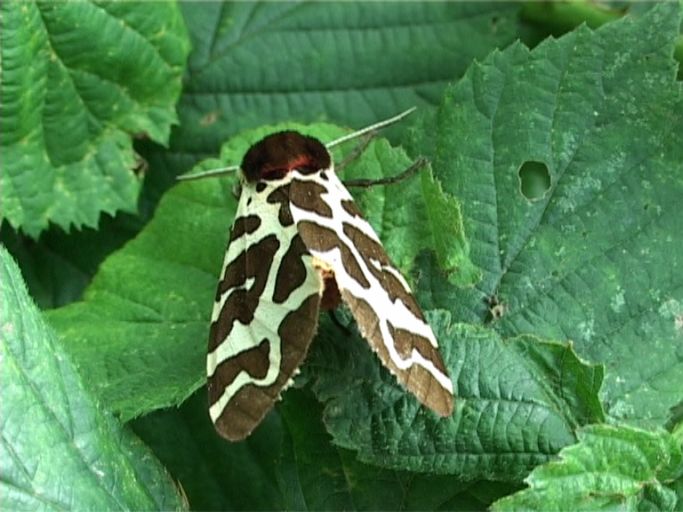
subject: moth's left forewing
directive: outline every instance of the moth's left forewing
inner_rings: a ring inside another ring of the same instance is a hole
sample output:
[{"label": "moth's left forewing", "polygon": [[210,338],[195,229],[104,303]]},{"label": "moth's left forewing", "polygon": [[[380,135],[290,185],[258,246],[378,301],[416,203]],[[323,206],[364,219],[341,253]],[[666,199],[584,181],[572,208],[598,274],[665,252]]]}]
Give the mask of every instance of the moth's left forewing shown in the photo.
[{"label": "moth's left forewing", "polygon": [[240,440],[248,436],[272,407],[302,362],[317,328],[322,281],[312,265],[310,256],[299,236],[289,211],[288,200],[288,185],[271,184],[260,188],[246,185],[241,196],[216,294],[209,339],[207,362],[209,413],[218,431],[227,439]]},{"label": "moth's left forewing", "polygon": [[305,175],[295,172],[290,187],[290,208],[300,236],[314,259],[314,265],[333,274],[342,298],[352,312],[361,333],[369,342],[387,368],[395,374],[398,380],[424,404],[443,416],[451,415],[453,408],[453,394],[452,383],[439,352],[436,340],[419,307],[405,279],[391,262],[372,227],[361,215],[350,194],[333,171],[328,169],[318,173]]}]

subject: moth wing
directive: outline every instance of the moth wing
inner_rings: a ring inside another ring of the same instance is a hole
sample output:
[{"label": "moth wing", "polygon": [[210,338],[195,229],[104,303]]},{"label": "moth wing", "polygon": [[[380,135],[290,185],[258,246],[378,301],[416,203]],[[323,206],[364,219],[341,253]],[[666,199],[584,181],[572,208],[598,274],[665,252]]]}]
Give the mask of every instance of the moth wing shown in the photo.
[{"label": "moth wing", "polygon": [[350,194],[332,170],[327,170],[317,174],[303,175],[295,172],[290,191],[290,209],[299,233],[307,249],[314,257],[313,264],[325,271],[332,272],[343,301],[347,304],[357,323],[360,331],[377,353],[385,366],[396,376],[398,380],[424,404],[442,416],[451,415],[453,408],[453,386],[442,359],[433,333],[426,321],[405,279],[392,263],[372,227],[362,216]]},{"label": "moth wing", "polygon": [[273,188],[269,187],[259,193],[251,188],[244,190],[240,199],[216,294],[210,331],[207,364],[209,412],[218,432],[229,440],[241,440],[248,436],[271,408],[302,362],[317,328],[322,281],[291,219],[286,198],[286,187]]}]

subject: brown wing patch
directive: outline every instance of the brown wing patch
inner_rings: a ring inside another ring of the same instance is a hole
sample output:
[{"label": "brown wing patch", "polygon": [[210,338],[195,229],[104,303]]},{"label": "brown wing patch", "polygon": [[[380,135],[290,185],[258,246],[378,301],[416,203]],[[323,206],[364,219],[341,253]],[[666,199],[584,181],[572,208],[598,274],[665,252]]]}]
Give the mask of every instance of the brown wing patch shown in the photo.
[{"label": "brown wing patch", "polygon": [[293,222],[291,212],[289,207],[290,197],[290,189],[289,185],[285,185],[276,189],[267,196],[267,202],[273,204],[281,204],[278,213],[278,220],[282,227],[292,226]]},{"label": "brown wing patch", "polygon": [[256,231],[261,224],[261,219],[255,215],[248,215],[236,219],[233,225],[230,236],[230,243],[243,236],[246,234],[250,234]]},{"label": "brown wing patch", "polygon": [[337,308],[341,302],[341,295],[333,272],[329,271],[321,270],[321,275],[323,279],[323,293],[321,297],[320,309],[328,311]]},{"label": "brown wing patch", "polygon": [[260,344],[242,352],[222,362],[216,369],[211,379],[208,380],[209,401],[210,405],[216,402],[220,397],[225,387],[232,383],[241,371],[246,371],[253,379],[262,379],[266,376],[269,366],[270,343],[268,339],[263,339]]},{"label": "brown wing patch", "polygon": [[298,180],[290,195],[290,201],[296,206],[314,212],[318,215],[327,218],[332,218],[332,210],[322,196],[327,190],[325,187],[313,181],[306,181]]},{"label": "brown wing patch", "polygon": [[241,440],[248,436],[261,421],[279,397],[280,392],[303,361],[311,341],[317,329],[318,308],[320,297],[315,294],[307,298],[298,309],[290,312],[281,323],[278,332],[280,339],[281,355],[279,372],[276,380],[272,385],[263,387],[252,384],[246,385],[233,396],[215,422],[218,432],[229,440],[236,441]]},{"label": "brown wing patch", "polygon": [[422,403],[443,417],[451,416],[453,412],[453,395],[438,384],[424,367],[417,365],[412,365],[408,370],[400,373],[398,378]]},{"label": "brown wing patch", "polygon": [[436,348],[425,338],[406,330],[394,327],[391,322],[387,322],[393,340],[398,353],[405,359],[409,358],[415,349],[426,359],[432,361],[439,371],[443,373],[448,373]]},{"label": "brown wing patch", "polygon": [[[389,267],[394,268],[387,255],[385,250],[381,245],[358,229],[350,225],[345,223],[343,227],[344,232],[358,249],[368,269],[380,283],[382,287],[388,294],[392,301],[400,300],[416,317],[422,320],[423,316],[421,310],[412,294],[405,288],[404,284],[389,271],[382,269],[382,267]],[[378,264],[381,268],[376,268]]]},{"label": "brown wing patch", "polygon": [[[244,324],[251,322],[260,297],[265,287],[273,257],[280,244],[275,235],[269,235],[251,246],[231,262],[226,268],[222,279],[219,284],[216,297],[217,301],[228,289],[232,291],[224,304],[216,321],[211,324],[208,351],[213,351],[229,334],[235,321],[238,320]],[[240,288],[245,286],[250,278],[254,279],[253,283],[248,289]],[[259,262],[265,264],[261,266],[254,265],[253,262]]]},{"label": "brown wing patch", "polygon": [[372,348],[377,353],[384,364],[390,367],[393,373],[397,370],[389,356],[388,351],[383,342],[379,324],[379,318],[371,306],[365,301],[354,296],[348,292],[342,291],[341,294],[344,301],[352,312],[357,323],[362,336],[369,340]]},{"label": "brown wing patch", "polygon": [[285,302],[293,291],[300,287],[304,283],[307,274],[305,264],[303,258],[308,252],[299,235],[295,235],[287,251],[283,256],[281,264],[278,269],[273,296],[273,302],[280,304]]},{"label": "brown wing patch", "polygon": [[340,203],[342,208],[353,217],[362,217],[361,213],[353,200],[344,199]]}]

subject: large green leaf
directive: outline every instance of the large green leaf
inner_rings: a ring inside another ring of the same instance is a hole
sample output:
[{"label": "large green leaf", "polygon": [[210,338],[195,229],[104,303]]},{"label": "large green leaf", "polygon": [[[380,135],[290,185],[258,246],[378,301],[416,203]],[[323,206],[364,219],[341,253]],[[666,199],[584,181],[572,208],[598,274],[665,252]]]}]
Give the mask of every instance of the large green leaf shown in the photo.
[{"label": "large green leaf", "polygon": [[167,143],[171,124],[177,122],[174,106],[180,93],[181,79],[189,44],[179,9],[174,3],[2,2],[2,86],[3,106],[0,122],[3,127],[0,137],[3,165],[0,185],[3,214],[9,223],[34,237],[52,222],[63,227],[96,226],[101,212],[135,211],[140,179],[131,171],[136,164],[130,135],[143,135],[161,143]]},{"label": "large green leaf", "polygon": [[150,447],[183,489],[192,510],[282,510],[286,508],[280,494],[276,476],[278,469],[277,463],[283,436],[283,429],[277,413],[268,415],[259,429],[243,443],[227,443],[216,431],[208,415],[206,387],[203,387],[181,406],[157,411],[132,422],[133,429]]},{"label": "large green leaf", "polygon": [[154,412],[133,422],[133,429],[154,451],[182,487],[192,510],[485,510],[493,501],[519,488],[493,482],[465,483],[450,475],[426,475],[380,468],[359,462],[353,452],[334,446],[322,422],[322,407],[310,391],[293,388],[288,390],[274,412],[267,416],[262,425],[243,443],[227,443],[217,433],[208,416],[206,387],[201,389],[180,406]]},{"label": "large green leaf", "polygon": [[428,312],[428,319],[442,347],[442,353],[455,385],[456,403],[454,416],[445,420],[423,407],[396,383],[394,378],[383,370],[360,337],[350,340],[348,335],[331,325],[323,329],[310,357],[309,371],[315,379],[314,390],[326,404],[325,421],[337,444],[359,450],[360,459],[380,465],[423,472],[454,473],[464,480],[489,479],[514,481],[521,478],[536,465],[552,458],[562,447],[575,442],[575,430],[580,425],[602,421],[602,412],[597,396],[602,380],[602,368],[585,365],[577,358],[570,347],[527,336],[504,340],[492,329],[464,324],[452,324],[447,312]]},{"label": "large green leaf", "polygon": [[462,74],[473,59],[482,58],[495,48],[504,47],[520,37],[519,5],[499,3],[381,2],[249,2],[202,3],[189,2],[181,4],[193,45],[184,91],[178,106],[180,125],[172,134],[169,151],[148,151],[149,159],[173,176],[185,171],[200,159],[215,153],[226,140],[240,131],[267,123],[295,120],[309,122],[327,120],[355,127],[367,125],[415,105],[426,106],[436,104],[446,84]]},{"label": "large green leaf", "polygon": [[[584,27],[557,40],[548,40],[531,52],[519,44],[474,65],[463,79],[448,90],[438,113],[424,132],[432,146],[433,167],[445,190],[460,199],[473,262],[483,271],[483,281],[474,289],[464,292],[447,284],[437,272],[424,267],[421,288],[426,305],[456,310],[458,319],[473,322],[490,320],[488,299],[496,295],[506,314],[492,325],[504,338],[527,332],[544,338],[573,340],[579,355],[608,366],[602,397],[611,417],[652,425],[664,425],[670,408],[681,400],[683,385],[683,352],[680,345],[683,304],[683,231],[680,219],[680,203],[683,193],[683,98],[672,53],[680,25],[680,7],[674,3],[656,6],[640,19],[624,18],[594,32]],[[544,169],[549,179],[546,192],[534,201],[526,197],[519,184],[534,167]]]},{"label": "large green leaf", "polygon": [[498,486],[493,482],[484,482],[489,493],[482,493],[478,485],[463,481],[451,475],[431,475],[391,470],[359,462],[354,453],[333,445],[332,439],[321,421],[322,407],[309,391],[293,389],[285,393],[285,398],[278,408],[286,428],[282,453],[277,465],[278,478],[287,509],[302,510],[483,510],[498,497],[514,490],[509,486]]},{"label": "large green leaf", "polygon": [[596,510],[600,509],[647,510],[673,510],[678,500],[675,492],[665,485],[683,476],[683,459],[680,442],[667,432],[649,432],[627,427],[599,425],[584,428],[579,433],[579,443],[566,448],[560,454],[560,460],[551,462],[534,470],[526,480],[530,488],[498,501],[492,510]]},{"label": "large green leaf", "polygon": [[87,510],[176,509],[185,508],[182,498],[165,471],[144,445],[107,413],[103,412],[84,388],[71,363],[29,298],[17,267],[5,249],[0,245],[0,345],[2,366],[0,385],[2,389],[0,463],[1,506],[4,510],[69,509]]}]

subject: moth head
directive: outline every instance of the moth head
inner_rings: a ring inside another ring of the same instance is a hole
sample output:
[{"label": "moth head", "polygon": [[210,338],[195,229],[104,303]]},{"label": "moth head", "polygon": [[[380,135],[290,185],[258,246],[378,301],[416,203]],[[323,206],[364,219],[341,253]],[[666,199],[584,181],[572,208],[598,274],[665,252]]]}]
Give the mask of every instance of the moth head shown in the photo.
[{"label": "moth head", "polygon": [[304,174],[311,174],[331,167],[332,160],[329,152],[323,143],[316,138],[304,135],[294,131],[282,131],[267,136],[256,143],[248,150],[242,161],[241,168],[247,182],[256,182],[262,180],[275,180],[282,179],[291,171],[296,170]]}]

